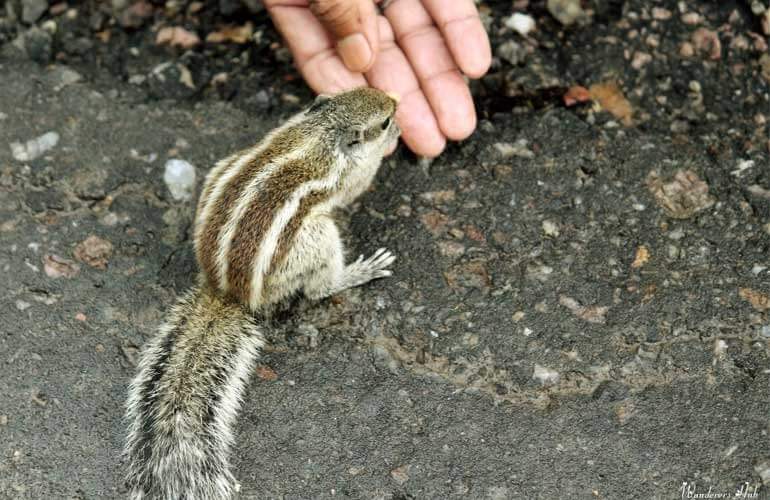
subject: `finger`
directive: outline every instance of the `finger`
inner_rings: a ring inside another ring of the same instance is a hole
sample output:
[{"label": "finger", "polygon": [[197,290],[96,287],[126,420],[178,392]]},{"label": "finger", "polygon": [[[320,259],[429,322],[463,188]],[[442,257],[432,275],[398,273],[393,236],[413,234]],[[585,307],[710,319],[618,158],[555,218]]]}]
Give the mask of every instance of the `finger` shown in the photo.
[{"label": "finger", "polygon": [[334,41],[329,34],[311,12],[307,8],[268,2],[266,4],[276,27],[284,38],[294,58],[296,64],[309,86],[318,93],[333,93],[361,86],[367,84],[361,74],[351,72],[345,65],[334,48]]},{"label": "finger", "polygon": [[441,132],[447,137],[454,140],[460,140],[470,136],[476,125],[475,110],[470,92],[440,32],[419,0],[398,0],[390,4],[385,13],[394,31],[397,43],[403,50],[418,78],[422,89],[437,119]]},{"label": "finger", "polygon": [[491,50],[489,40],[476,8],[472,0],[456,0],[449,2],[442,0],[422,0],[423,4],[443,35],[456,63],[464,74],[472,78],[479,78],[487,72],[491,63]]},{"label": "finger", "polygon": [[402,130],[402,139],[414,153],[422,156],[435,157],[443,151],[446,141],[430,106],[420,87],[413,70],[401,49],[395,45],[393,32],[387,20],[379,16],[380,52],[372,69],[365,74],[367,80],[372,86],[384,91],[397,93],[401,98],[396,115],[397,122]]},{"label": "finger", "polygon": [[308,0],[311,10],[337,41],[336,46],[341,57],[348,69],[354,72],[363,72],[370,68],[373,63],[378,50],[377,15],[374,3],[370,0]]}]

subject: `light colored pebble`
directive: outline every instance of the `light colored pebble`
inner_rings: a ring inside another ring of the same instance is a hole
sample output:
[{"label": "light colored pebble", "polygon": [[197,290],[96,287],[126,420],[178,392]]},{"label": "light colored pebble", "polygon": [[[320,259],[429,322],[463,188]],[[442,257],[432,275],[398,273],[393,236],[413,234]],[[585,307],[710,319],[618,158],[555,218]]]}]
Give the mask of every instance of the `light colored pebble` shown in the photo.
[{"label": "light colored pebble", "polygon": [[58,144],[60,137],[58,133],[52,131],[30,140],[23,144],[19,142],[14,142],[10,144],[11,151],[14,158],[19,161],[31,161],[38,158]]},{"label": "light colored pebble", "polygon": [[188,161],[177,159],[169,159],[165,165],[164,180],[172,196],[176,200],[190,200],[196,183],[196,175],[195,168]]}]

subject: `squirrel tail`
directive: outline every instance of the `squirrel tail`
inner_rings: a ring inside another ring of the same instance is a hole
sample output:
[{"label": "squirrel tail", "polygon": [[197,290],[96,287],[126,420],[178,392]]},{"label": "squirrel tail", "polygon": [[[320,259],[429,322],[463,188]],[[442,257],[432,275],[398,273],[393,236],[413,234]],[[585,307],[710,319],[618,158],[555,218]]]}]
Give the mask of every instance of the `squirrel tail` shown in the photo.
[{"label": "squirrel tail", "polygon": [[233,441],[232,426],[241,402],[242,394],[263,343],[263,337],[252,314],[244,307],[221,298],[207,285],[201,284],[183,296],[173,308],[157,335],[145,346],[138,367],[138,373],[130,385],[126,412],[130,430],[124,451],[129,463],[128,482],[131,500],[172,499],[219,500],[231,498],[239,488],[229,468],[229,451]]}]

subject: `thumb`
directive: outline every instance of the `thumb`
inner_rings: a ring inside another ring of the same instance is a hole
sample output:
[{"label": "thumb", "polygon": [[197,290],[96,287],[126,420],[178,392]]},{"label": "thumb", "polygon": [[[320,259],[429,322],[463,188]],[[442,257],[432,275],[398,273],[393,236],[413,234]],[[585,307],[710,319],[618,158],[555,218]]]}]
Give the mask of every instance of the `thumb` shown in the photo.
[{"label": "thumb", "polygon": [[373,65],[378,49],[378,36],[377,15],[373,0],[309,0],[310,9],[323,25],[333,36],[336,41],[337,51],[348,69],[354,72],[363,72],[367,70]]}]

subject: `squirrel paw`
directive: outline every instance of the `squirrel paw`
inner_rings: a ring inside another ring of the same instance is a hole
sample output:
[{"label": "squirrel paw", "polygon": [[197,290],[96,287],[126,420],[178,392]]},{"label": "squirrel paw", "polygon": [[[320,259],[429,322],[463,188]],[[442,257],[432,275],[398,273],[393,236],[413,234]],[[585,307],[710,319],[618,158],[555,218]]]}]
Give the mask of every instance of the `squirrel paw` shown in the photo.
[{"label": "squirrel paw", "polygon": [[396,257],[391,252],[384,248],[379,248],[372,256],[365,260],[363,254],[353,263],[346,268],[348,279],[352,284],[349,286],[356,286],[378,278],[387,277],[392,275],[392,271],[385,269],[394,262]]}]

